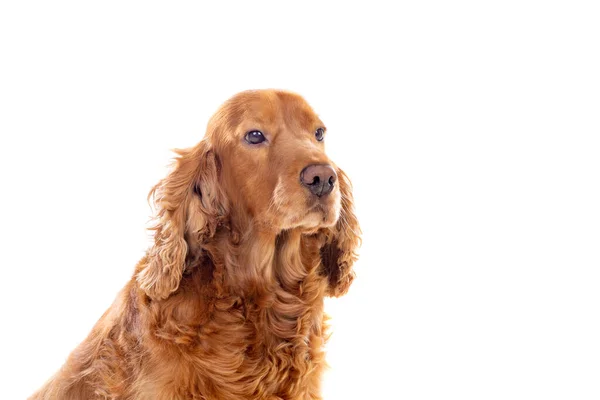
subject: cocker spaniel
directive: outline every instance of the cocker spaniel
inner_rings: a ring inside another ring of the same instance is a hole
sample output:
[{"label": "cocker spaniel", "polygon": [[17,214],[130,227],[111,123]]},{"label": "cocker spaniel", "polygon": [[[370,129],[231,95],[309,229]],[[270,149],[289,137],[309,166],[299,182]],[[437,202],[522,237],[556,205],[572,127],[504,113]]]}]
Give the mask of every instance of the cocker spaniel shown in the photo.
[{"label": "cocker spaniel", "polygon": [[179,151],[171,173],[149,192],[157,210],[153,245],[139,262],[133,276],[84,341],[74,350],[62,368],[31,398],[36,399],[140,399],[144,400],[209,399],[320,399],[320,378],[326,364],[323,349],[328,336],[323,298],[345,294],[355,276],[352,269],[360,239],[360,229],[354,213],[350,182],[344,172],[327,157],[324,150],[325,126],[301,96],[286,91],[258,90],[239,93],[222,105],[209,122],[205,137],[194,147]]}]

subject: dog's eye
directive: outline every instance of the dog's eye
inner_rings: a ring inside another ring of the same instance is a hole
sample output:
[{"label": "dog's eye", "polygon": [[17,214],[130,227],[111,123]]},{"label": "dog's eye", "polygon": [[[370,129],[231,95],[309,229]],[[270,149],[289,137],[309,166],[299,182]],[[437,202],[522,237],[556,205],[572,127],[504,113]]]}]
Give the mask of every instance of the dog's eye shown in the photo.
[{"label": "dog's eye", "polygon": [[253,130],[253,131],[248,132],[245,137],[245,139],[248,143],[253,144],[258,144],[264,142],[266,139],[263,133],[257,130]]},{"label": "dog's eye", "polygon": [[315,136],[318,141],[322,141],[324,138],[324,134],[325,132],[324,128],[318,128],[315,133]]}]

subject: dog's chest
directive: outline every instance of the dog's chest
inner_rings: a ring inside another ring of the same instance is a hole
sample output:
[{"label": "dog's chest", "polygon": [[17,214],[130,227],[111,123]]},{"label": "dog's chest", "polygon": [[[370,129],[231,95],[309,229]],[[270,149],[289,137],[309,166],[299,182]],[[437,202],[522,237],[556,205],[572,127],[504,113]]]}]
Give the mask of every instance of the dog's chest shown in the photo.
[{"label": "dog's chest", "polygon": [[201,339],[198,356],[200,364],[198,370],[199,375],[207,374],[213,382],[218,382],[230,392],[234,392],[242,398],[265,398],[272,396],[288,399],[301,398],[312,398],[305,394],[316,390],[315,386],[324,364],[323,346],[325,341],[324,334],[324,318],[322,304],[311,304],[302,298],[279,297],[267,307],[257,307],[253,304],[233,302],[233,306],[214,314],[212,320],[200,332]]},{"label": "dog's chest", "polygon": [[246,375],[249,379],[254,380],[260,392],[267,393],[284,398],[295,398],[309,388],[310,382],[323,363],[324,357],[322,348],[324,343],[323,330],[323,315],[310,312],[296,318],[271,311],[263,314],[264,320],[255,324],[256,336],[245,349],[245,359],[239,371],[240,376]]}]

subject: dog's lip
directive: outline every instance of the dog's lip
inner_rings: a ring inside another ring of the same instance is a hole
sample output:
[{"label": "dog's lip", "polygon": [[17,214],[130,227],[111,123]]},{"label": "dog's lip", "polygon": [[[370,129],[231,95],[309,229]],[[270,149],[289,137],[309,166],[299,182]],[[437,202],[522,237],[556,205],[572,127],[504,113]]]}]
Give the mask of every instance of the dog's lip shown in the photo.
[{"label": "dog's lip", "polygon": [[[336,217],[334,221],[332,218],[334,211],[334,205],[318,200],[315,200],[308,204],[302,216],[298,217],[303,220],[307,217],[313,221],[313,224],[311,224],[311,229],[315,228],[316,229],[324,228],[332,226],[338,221]],[[317,217],[317,220],[313,219],[313,218]],[[312,218],[307,216],[312,215]]]},{"label": "dog's lip", "polygon": [[308,213],[321,213],[322,215],[322,220],[323,222],[327,221],[330,215],[331,210],[326,206],[319,202],[319,203],[313,205],[308,211]]},{"label": "dog's lip", "polygon": [[335,207],[335,202],[328,198],[317,198],[310,202],[307,207],[308,211],[308,212],[317,211],[327,212],[334,209]]},{"label": "dog's lip", "polygon": [[326,207],[319,201],[317,201],[314,203],[309,207],[308,212],[315,212],[319,211],[325,213],[327,212]]}]

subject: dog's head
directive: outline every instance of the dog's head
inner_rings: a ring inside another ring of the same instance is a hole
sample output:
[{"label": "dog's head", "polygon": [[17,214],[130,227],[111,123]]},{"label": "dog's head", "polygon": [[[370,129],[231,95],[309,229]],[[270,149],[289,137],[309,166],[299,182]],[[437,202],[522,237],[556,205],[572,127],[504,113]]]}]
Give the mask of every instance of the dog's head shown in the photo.
[{"label": "dog's head", "polygon": [[154,247],[149,252],[147,265],[138,274],[138,282],[151,298],[164,298],[177,289],[190,252],[199,251],[204,243],[212,239],[221,227],[228,229],[235,235],[241,227],[252,225],[255,232],[264,232],[277,235],[286,230],[297,229],[308,235],[319,235],[321,239],[322,271],[329,277],[329,294],[336,296],[345,293],[353,277],[351,266],[356,257],[355,251],[359,243],[359,227],[353,210],[351,186],[347,176],[325,154],[326,127],[301,96],[288,92],[271,90],[241,92],[226,102],[210,120],[205,138],[195,147],[179,151],[173,171],[151,191],[158,210]]}]

